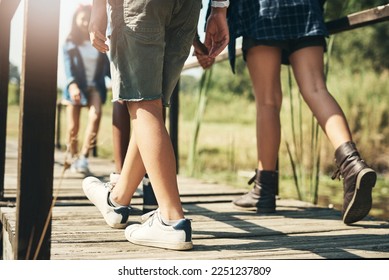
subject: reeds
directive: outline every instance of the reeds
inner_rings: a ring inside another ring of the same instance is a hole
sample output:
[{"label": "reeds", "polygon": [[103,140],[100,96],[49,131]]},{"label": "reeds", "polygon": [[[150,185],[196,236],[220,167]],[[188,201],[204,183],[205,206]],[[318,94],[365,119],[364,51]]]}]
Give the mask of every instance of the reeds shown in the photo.
[{"label": "reeds", "polygon": [[212,72],[213,66],[209,69],[204,71],[201,77],[200,82],[198,98],[197,103],[198,104],[196,114],[194,120],[193,134],[191,139],[188,157],[187,166],[188,172],[190,176],[194,176],[195,170],[195,165],[197,158],[197,147],[200,128],[202,122],[206,107],[207,103],[209,88],[212,76]]}]

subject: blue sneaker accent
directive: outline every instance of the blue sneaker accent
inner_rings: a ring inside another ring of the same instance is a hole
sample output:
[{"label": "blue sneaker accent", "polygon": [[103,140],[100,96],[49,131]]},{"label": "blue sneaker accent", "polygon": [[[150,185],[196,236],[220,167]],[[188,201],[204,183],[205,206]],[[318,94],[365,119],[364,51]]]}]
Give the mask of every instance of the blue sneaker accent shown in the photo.
[{"label": "blue sneaker accent", "polygon": [[84,192],[87,197],[98,209],[103,216],[106,222],[110,227],[117,228],[124,228],[127,226],[127,222],[129,215],[133,212],[135,212],[133,208],[130,206],[112,207],[108,202],[110,190],[108,184],[101,182],[98,178],[92,177],[88,177],[83,180],[83,188]]},{"label": "blue sneaker accent", "polygon": [[131,207],[119,207],[121,208],[117,208],[113,209],[115,213],[116,213],[122,216],[121,222],[120,222],[121,224],[126,223],[127,223],[128,218],[130,214],[133,210]]},{"label": "blue sneaker accent", "polygon": [[182,219],[184,220],[180,220],[177,224],[173,226],[174,229],[179,230],[184,230],[186,236],[185,241],[186,242],[190,242],[191,240],[192,229],[191,228],[191,220],[187,219]]}]

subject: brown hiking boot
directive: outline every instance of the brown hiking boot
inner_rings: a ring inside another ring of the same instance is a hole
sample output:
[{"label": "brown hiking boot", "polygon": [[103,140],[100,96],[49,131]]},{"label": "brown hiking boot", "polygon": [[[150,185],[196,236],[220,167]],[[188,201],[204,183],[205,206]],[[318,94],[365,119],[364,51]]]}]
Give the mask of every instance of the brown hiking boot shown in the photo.
[{"label": "brown hiking boot", "polygon": [[375,171],[368,166],[361,158],[353,142],[347,142],[338,147],[335,153],[335,160],[338,168],[332,177],[332,179],[343,177],[344,195],[343,207],[342,211],[343,221],[346,224],[351,224],[361,220],[366,216],[367,216],[372,206],[372,190],[375,185],[377,176]]},{"label": "brown hiking boot", "polygon": [[276,208],[275,197],[276,188],[278,177],[278,172],[273,171],[256,170],[254,177],[249,180],[248,185],[255,183],[253,189],[246,194],[232,201],[233,205],[240,209],[247,210],[256,210],[257,213],[274,213]]}]

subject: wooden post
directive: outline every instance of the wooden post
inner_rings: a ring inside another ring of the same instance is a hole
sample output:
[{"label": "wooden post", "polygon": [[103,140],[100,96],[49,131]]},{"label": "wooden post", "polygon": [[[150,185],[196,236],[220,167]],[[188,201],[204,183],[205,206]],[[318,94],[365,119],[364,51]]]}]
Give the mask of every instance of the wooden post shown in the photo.
[{"label": "wooden post", "polygon": [[169,114],[169,131],[176,159],[176,172],[179,173],[179,159],[178,138],[178,129],[179,107],[179,87],[180,81],[178,81],[176,86],[171,97],[171,104]]},{"label": "wooden post", "polygon": [[50,259],[51,213],[53,179],[55,122],[57,88],[57,66],[60,0],[25,0],[25,29],[23,47],[23,58],[21,90],[18,168],[16,232],[16,241],[13,245],[15,259]]},{"label": "wooden post", "polygon": [[61,123],[62,107],[61,103],[57,103],[57,109],[56,126],[56,148],[60,150],[61,148]]},{"label": "wooden post", "polygon": [[10,32],[11,20],[21,0],[0,0],[0,70],[0,202],[4,197],[4,184],[5,162],[6,136],[7,117],[8,99],[9,68]]}]

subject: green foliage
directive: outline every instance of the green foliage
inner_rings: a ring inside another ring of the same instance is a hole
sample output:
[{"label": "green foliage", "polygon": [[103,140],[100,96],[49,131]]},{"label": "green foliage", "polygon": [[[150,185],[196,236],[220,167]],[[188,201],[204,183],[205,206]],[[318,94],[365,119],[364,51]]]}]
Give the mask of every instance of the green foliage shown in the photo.
[{"label": "green foliage", "polygon": [[19,84],[11,83],[9,83],[8,88],[8,105],[19,105],[20,95],[20,88]]},{"label": "green foliage", "polygon": [[209,87],[212,76],[213,68],[209,70],[204,71],[200,81],[199,93],[197,102],[198,106],[194,121],[194,126],[193,135],[189,151],[188,160],[188,170],[190,175],[193,176],[195,172],[195,167],[197,151],[198,138],[201,125],[205,111],[207,103]]},{"label": "green foliage", "polygon": [[[389,70],[389,60],[384,58],[388,56],[389,42],[388,38],[389,34],[389,21],[384,22],[334,35],[336,38],[333,54],[335,59],[343,63],[354,72],[364,68],[372,69],[377,72],[385,70]],[[342,17],[367,9],[372,8],[389,3],[385,0],[334,0],[332,1],[327,1],[325,12],[325,17],[327,21]]]},{"label": "green foliage", "polygon": [[241,95],[253,100],[253,96],[251,88],[251,83],[250,78],[247,71],[245,62],[243,61],[242,57],[237,57],[236,64],[235,68],[236,74],[233,74],[228,61],[224,61],[215,65],[215,78],[212,83],[211,88],[212,90],[216,90],[227,93],[231,93],[237,95]]},{"label": "green foliage", "polygon": [[[387,172],[389,167],[389,152],[387,148],[389,145],[389,126],[388,122],[389,102],[388,94],[389,82],[389,72],[377,73],[370,70],[360,71],[359,73],[351,72],[348,68],[343,68],[341,64],[335,64],[331,69],[328,83],[328,87],[343,109],[349,124],[354,140],[360,148],[363,157],[380,172]],[[330,162],[326,162],[322,168],[327,171]]]},{"label": "green foliage", "polygon": [[384,22],[376,25],[366,27],[335,35],[333,55],[335,59],[345,65],[353,72],[358,72],[363,70],[361,69],[372,69],[377,72],[380,72],[385,70],[389,70],[389,60],[384,58],[388,56],[389,44],[389,29],[388,22]]},{"label": "green foliage", "polygon": [[19,104],[20,96],[20,76],[19,72],[18,67],[10,63],[9,66],[9,76],[8,95],[8,105],[17,105]]},{"label": "green foliage", "polygon": [[194,76],[190,75],[182,75],[180,79],[180,94],[194,94],[198,89],[199,85],[198,81]]},{"label": "green foliage", "polygon": [[18,84],[20,83],[20,75],[18,67],[10,63],[9,68],[9,79],[11,83]]}]

